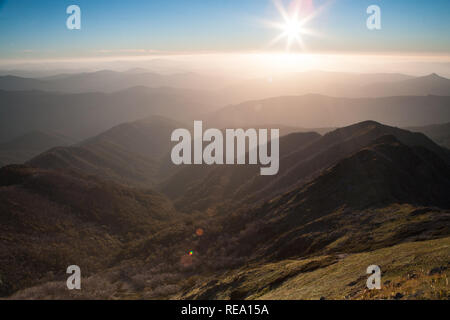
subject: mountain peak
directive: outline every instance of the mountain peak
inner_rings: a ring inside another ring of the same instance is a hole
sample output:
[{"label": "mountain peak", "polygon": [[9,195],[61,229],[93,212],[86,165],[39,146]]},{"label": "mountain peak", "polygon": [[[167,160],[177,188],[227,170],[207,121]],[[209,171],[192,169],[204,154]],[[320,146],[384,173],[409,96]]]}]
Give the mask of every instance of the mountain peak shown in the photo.
[{"label": "mountain peak", "polygon": [[441,76],[435,73],[432,73],[424,77],[423,78],[423,79],[438,80],[448,80],[448,79]]}]

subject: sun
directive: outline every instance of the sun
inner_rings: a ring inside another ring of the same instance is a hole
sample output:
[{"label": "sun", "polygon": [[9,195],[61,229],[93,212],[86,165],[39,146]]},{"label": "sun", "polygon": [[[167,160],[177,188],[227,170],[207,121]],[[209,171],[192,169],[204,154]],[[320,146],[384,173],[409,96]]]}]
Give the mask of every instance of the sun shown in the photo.
[{"label": "sun", "polygon": [[283,26],[283,31],[282,36],[287,38],[288,48],[290,48],[291,44],[295,41],[300,44],[302,43],[301,34],[302,36],[302,28],[301,21],[296,18],[294,18],[287,21],[286,22]]},{"label": "sun", "polygon": [[291,6],[289,10],[285,8],[280,0],[273,0],[274,4],[281,16],[283,22],[268,22],[267,24],[271,27],[281,30],[281,33],[270,42],[269,46],[275,45],[283,39],[286,39],[286,51],[289,51],[294,43],[298,45],[301,49],[305,49],[303,39],[304,35],[315,35],[316,33],[306,27],[306,24],[310,22],[319,12],[323,8],[320,8],[311,12],[302,12],[301,8],[302,0],[295,0],[290,3],[295,5]]},{"label": "sun", "polygon": [[301,25],[299,21],[297,21],[293,20],[295,21],[290,21],[285,24],[284,27],[284,33],[289,37],[296,37],[300,35],[301,33]]}]

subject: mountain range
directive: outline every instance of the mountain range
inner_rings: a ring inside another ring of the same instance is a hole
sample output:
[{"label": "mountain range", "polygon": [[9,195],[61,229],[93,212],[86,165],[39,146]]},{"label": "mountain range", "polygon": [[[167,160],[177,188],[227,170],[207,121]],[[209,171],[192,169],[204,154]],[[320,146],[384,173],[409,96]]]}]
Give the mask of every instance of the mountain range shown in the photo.
[{"label": "mountain range", "polygon": [[236,127],[245,126],[248,122],[257,125],[272,123],[281,123],[285,125],[304,127],[340,127],[345,126],[368,119],[395,126],[403,127],[420,126],[444,122],[450,120],[450,98],[446,96],[407,96],[372,98],[340,98],[311,94],[300,96],[286,96],[245,102],[240,104],[227,106],[210,114],[206,119],[207,124],[213,127]]},{"label": "mountain range", "polygon": [[261,78],[241,80],[191,73],[160,74],[137,68],[132,70],[121,72],[109,70],[103,70],[92,72],[61,74],[37,78],[30,78],[13,75],[0,75],[0,90],[15,91],[28,91],[32,90],[69,93],[103,92],[108,93],[124,90],[131,87],[140,86],[155,88],[168,87],[215,92],[216,98],[226,103],[238,103],[243,101],[290,95],[318,94],[339,97],[350,97],[355,98],[366,97],[410,96],[439,95],[443,96],[450,95],[450,80],[435,74],[417,77],[401,74],[367,74],[315,71],[270,75],[266,78]]},{"label": "mountain range", "polygon": [[[433,263],[418,262],[417,268],[445,270],[445,248],[449,234],[450,151],[438,145],[422,134],[367,121],[334,130],[324,135],[312,132],[289,133],[280,139],[281,158],[279,175],[271,178],[259,176],[252,166],[171,167],[163,177],[140,181],[132,174],[141,161],[158,169],[171,150],[163,138],[178,123],[157,116],[142,120],[120,125],[74,146],[51,149],[23,165],[8,166],[0,169],[2,217],[2,294],[20,298],[133,298],[232,299],[253,298],[281,290],[280,297],[291,293],[288,284],[299,277],[315,277],[323,271],[349,262],[355,267],[364,260],[361,255],[375,255],[400,245],[402,258],[393,269],[383,268],[386,275],[400,284],[392,290],[410,294],[411,281],[396,279],[398,270],[406,270],[410,258],[427,247],[437,246]],[[70,293],[61,286],[66,264],[76,260],[87,269],[83,293]],[[343,291],[350,298],[363,297],[365,265],[355,279],[355,272],[340,276],[346,281]],[[434,278],[439,287],[446,272],[421,273],[421,284]],[[324,284],[317,289],[332,298],[340,296]],[[252,272],[262,272],[260,283],[251,277]],[[423,294],[436,298],[436,294],[426,288]],[[271,264],[281,271],[269,271]],[[387,292],[381,291],[377,297],[383,297]],[[300,292],[290,298],[301,297]],[[43,231],[47,237],[39,238]]]},{"label": "mountain range", "polygon": [[413,96],[378,98],[338,98],[316,95],[290,96],[251,101],[220,108],[220,101],[208,93],[180,89],[135,87],[119,92],[109,93],[60,94],[35,91],[24,92],[0,91],[0,142],[7,142],[31,131],[50,131],[57,132],[74,140],[80,141],[98,134],[120,123],[137,120],[153,115],[165,116],[189,125],[195,120],[203,120],[208,126],[218,128],[253,127],[261,127],[271,124],[286,128],[302,128],[301,131],[308,131],[304,128],[335,128],[370,119],[391,125],[403,127],[420,126],[450,121],[450,98],[443,96]]},{"label": "mountain range", "polygon": [[[233,88],[223,83],[211,83],[201,91],[196,87],[215,80],[191,75],[160,76],[138,69],[122,73],[108,72],[57,75],[38,79],[0,78],[0,87],[8,85],[0,94],[0,296],[15,299],[408,299],[449,299],[448,280],[450,241],[450,150],[445,147],[449,136],[450,104],[446,79],[433,75],[419,78],[397,74],[366,75],[312,72],[245,82]],[[205,128],[280,128],[280,169],[276,176],[260,176],[259,165],[174,165],[171,161],[171,133],[178,128],[192,129],[193,120],[203,120]],[[66,267],[73,264],[82,267],[83,290],[66,290]],[[366,290],[367,265],[378,264],[383,272],[382,290]],[[139,80],[150,86],[173,85],[177,87],[143,87]],[[74,93],[88,88],[98,92]],[[255,100],[242,102],[253,94]]]},{"label": "mountain range", "polygon": [[65,93],[109,92],[120,91],[131,87],[142,86],[154,88],[163,87],[171,87],[200,90],[211,89],[215,89],[221,86],[224,81],[219,77],[210,77],[194,73],[182,73],[167,75],[150,72],[143,69],[135,69],[124,72],[120,72],[108,70],[102,70],[94,72],[88,72],[72,74],[60,74],[38,78],[29,78],[10,75],[0,76],[0,89],[11,91],[28,91],[32,90],[58,92]]},{"label": "mountain range", "polygon": [[301,185],[314,178],[324,170],[343,158],[356,152],[371,142],[385,135],[392,135],[408,146],[423,147],[436,153],[445,163],[450,164],[450,151],[439,146],[423,134],[411,132],[397,128],[386,126],[373,121],[368,121],[335,130],[321,136],[316,133],[296,133],[285,136],[280,139],[280,170],[276,176],[261,176],[257,168],[251,165],[235,166],[186,166],[180,169],[171,177],[163,183],[160,190],[175,200],[178,207],[187,210],[206,210],[212,203],[219,204],[224,202],[228,205],[232,203],[239,207],[242,201],[253,203],[274,195],[295,186]]},{"label": "mountain range", "polygon": [[416,77],[400,74],[366,74],[333,72],[313,71],[285,74],[269,76],[263,79],[255,79],[242,81],[237,84],[225,88],[223,92],[228,96],[233,97],[233,104],[248,100],[258,100],[271,97],[316,94],[337,97],[357,98],[368,97],[413,96],[420,96],[433,95],[446,96],[450,95],[450,80],[435,74]]},{"label": "mountain range", "polygon": [[[241,256],[250,256],[249,263],[231,272],[224,273],[218,278],[208,278],[196,287],[177,296],[184,299],[256,299],[269,296],[277,299],[318,298],[344,299],[361,297],[369,293],[364,292],[366,264],[377,262],[382,267],[387,289],[374,293],[371,297],[392,298],[401,291],[400,298],[409,293],[409,298],[414,298],[414,289],[408,288],[407,279],[429,280],[432,272],[420,272],[418,267],[405,270],[409,258],[417,257],[413,250],[425,252],[427,247],[431,245],[439,247],[438,251],[429,252],[437,259],[430,264],[436,263],[445,271],[448,265],[449,202],[448,198],[450,166],[434,153],[423,147],[408,147],[391,135],[387,135],[379,138],[357,152],[330,167],[309,183],[272,199],[259,206],[239,212],[241,227],[231,223],[221,232],[233,232],[233,246],[228,246],[225,254],[234,256],[236,260]],[[426,255],[415,260],[420,265],[425,265]],[[411,277],[401,279],[398,275],[400,269]],[[331,285],[319,278],[335,279],[336,283]],[[298,285],[310,288],[307,294],[298,289]],[[416,242],[415,247],[401,244]],[[340,288],[341,292],[331,289],[333,285]],[[441,277],[439,287],[445,286]],[[385,258],[391,261],[382,263]],[[398,257],[395,264],[393,256]],[[308,281],[317,281],[314,285]],[[329,271],[333,276],[326,276]],[[431,261],[427,261],[427,269]]]}]

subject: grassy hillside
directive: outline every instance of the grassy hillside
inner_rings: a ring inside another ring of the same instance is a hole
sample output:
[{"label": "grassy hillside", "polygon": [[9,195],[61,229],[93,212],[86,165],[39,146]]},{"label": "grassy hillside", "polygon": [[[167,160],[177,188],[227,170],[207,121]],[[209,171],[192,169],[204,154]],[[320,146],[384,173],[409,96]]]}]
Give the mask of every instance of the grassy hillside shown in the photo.
[{"label": "grassy hillside", "polygon": [[[182,299],[262,299],[266,300],[331,299],[450,299],[450,292],[448,283],[450,275],[449,267],[450,237],[442,239],[407,243],[363,253],[349,254],[338,254],[291,260],[284,260],[274,263],[250,265],[224,274],[217,279],[211,279],[188,291],[174,297]],[[374,264],[380,266],[382,273],[381,281],[382,285],[380,290],[369,290],[366,286],[366,281],[369,276],[366,272],[367,267]]]}]

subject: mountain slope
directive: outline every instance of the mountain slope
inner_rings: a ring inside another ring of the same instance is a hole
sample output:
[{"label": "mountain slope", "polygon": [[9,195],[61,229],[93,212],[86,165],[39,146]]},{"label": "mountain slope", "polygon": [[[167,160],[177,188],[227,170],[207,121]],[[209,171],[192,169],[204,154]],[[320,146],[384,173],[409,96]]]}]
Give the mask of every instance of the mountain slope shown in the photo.
[{"label": "mountain slope", "polygon": [[450,148],[450,123],[447,123],[443,124],[439,124],[420,127],[411,127],[407,129],[416,132],[420,132],[426,135],[432,139],[437,143],[447,148]]},{"label": "mountain slope", "polygon": [[60,146],[67,146],[75,142],[71,139],[55,133],[39,131],[33,131],[9,141],[5,143],[0,144],[0,167],[1,167],[7,164],[18,163],[22,163],[43,152],[53,147]]},{"label": "mountain slope", "polygon": [[111,143],[130,152],[148,157],[152,159],[158,160],[165,156],[171,149],[172,145],[170,138],[173,131],[178,128],[189,127],[185,124],[160,116],[152,116],[132,122],[120,124],[94,137],[88,139],[81,143],[80,145],[85,147],[99,145],[106,143]]},{"label": "mountain slope", "polygon": [[[448,253],[450,249],[450,237],[442,239],[405,243],[368,252],[345,255],[330,255],[301,259],[283,260],[278,262],[265,264],[255,264],[238,269],[214,279],[210,278],[183,293],[176,294],[173,298],[178,299],[218,299],[225,300],[229,299],[266,300],[314,300],[325,299],[329,300],[392,299],[405,299],[409,300],[424,299],[449,299],[447,279],[449,275],[448,266]],[[382,285],[381,290],[368,290],[366,286],[367,277],[366,268],[373,264],[379,265],[382,271]]]},{"label": "mountain slope", "polygon": [[[250,193],[249,188],[262,188],[265,184],[255,180],[260,176],[260,165],[200,165],[192,166],[188,165],[182,166],[173,170],[176,172],[169,178],[162,182],[158,189],[172,199],[176,199],[178,208],[189,211],[192,210],[202,210],[214,207],[221,203],[234,198],[242,198]],[[287,155],[294,151],[315,141],[321,137],[318,133],[312,132],[298,132],[282,136],[279,141],[280,155]],[[269,181],[274,178],[265,176],[260,180]],[[281,166],[284,164],[281,159]]]},{"label": "mountain slope", "polygon": [[[432,151],[422,147],[409,147],[401,143],[394,136],[384,136],[351,156],[342,160],[305,186],[282,195],[266,203],[252,214],[262,220],[265,225],[263,238],[270,239],[265,246],[262,241],[254,255],[278,258],[315,253],[328,250],[350,252],[368,250],[400,240],[405,241],[407,231],[413,237],[428,236],[436,236],[441,233],[445,235],[450,231],[446,222],[450,217],[436,213],[430,221],[419,221],[415,226],[408,221],[401,224],[410,225],[403,230],[398,224],[390,233],[385,230],[381,237],[371,237],[383,225],[375,223],[377,219],[383,220],[388,217],[392,218],[392,212],[388,212],[383,219],[379,211],[396,204],[408,204],[414,207],[431,207],[450,208],[448,193],[450,189],[450,166]],[[332,242],[336,245],[327,248]]]},{"label": "mountain slope", "polygon": [[[349,256],[349,266],[357,268],[363,266],[363,270],[355,269],[353,274],[364,272],[368,265],[383,263],[393,251],[390,247],[405,243],[404,259],[398,262],[401,269],[419,271],[411,261],[414,256],[412,247],[425,253],[427,245],[412,243],[437,239],[438,246],[445,244],[447,249],[440,248],[439,259],[430,264],[421,264],[428,269],[434,263],[442,263],[448,260],[448,238],[450,234],[450,201],[447,196],[450,189],[450,166],[434,153],[422,147],[409,147],[401,143],[394,136],[384,136],[358,152],[342,160],[305,186],[293,190],[254,207],[243,207],[229,215],[224,215],[207,226],[213,234],[190,245],[195,251],[202,253],[195,265],[220,261],[228,272],[218,271],[211,276],[206,276],[193,288],[188,288],[175,297],[187,299],[233,299],[254,298],[264,294],[273,298],[277,297],[276,289],[297,276],[303,279],[314,272],[322,276],[329,266],[341,263],[343,258]],[[356,279],[348,280],[334,279],[342,287]],[[293,269],[285,266],[297,260],[298,266]],[[364,264],[372,256],[379,260]],[[364,294],[359,285],[357,295]],[[308,298],[319,298],[309,292]],[[383,271],[393,266],[383,265]],[[229,272],[230,265],[238,267]],[[280,297],[287,295],[279,291]],[[296,282],[301,286],[305,282]],[[438,267],[446,268],[445,264]]]},{"label": "mountain slope", "polygon": [[8,166],[0,169],[0,271],[1,278],[0,295],[10,294],[19,288],[26,287],[52,276],[64,276],[67,266],[74,264],[80,265],[85,275],[105,269],[116,257],[127,243],[135,241],[161,228],[161,225],[173,218],[175,213],[170,203],[162,195],[150,190],[137,190],[83,175],[70,174],[24,166]]},{"label": "mountain slope", "polygon": [[265,187],[265,193],[269,190],[275,191],[285,186],[295,185],[306,181],[314,177],[324,169],[335,163],[341,159],[350,155],[375,140],[385,135],[393,135],[401,142],[409,146],[419,146],[424,147],[434,152],[442,158],[445,162],[450,163],[450,155],[449,151],[440,147],[428,138],[422,134],[414,133],[393,127],[387,126],[371,121],[366,121],[361,123],[338,129],[327,134],[313,144],[288,156],[283,160],[286,164],[285,168],[277,175],[271,185]]},{"label": "mountain slope", "polygon": [[28,164],[37,167],[51,169],[75,170],[87,174],[93,174],[109,180],[113,180],[129,184],[143,186],[152,186],[160,176],[160,170],[161,160],[169,151],[171,147],[170,135],[173,130],[183,126],[182,124],[159,116],[153,116],[137,121],[118,125],[96,136],[86,140],[75,146],[54,148],[30,160]]}]

